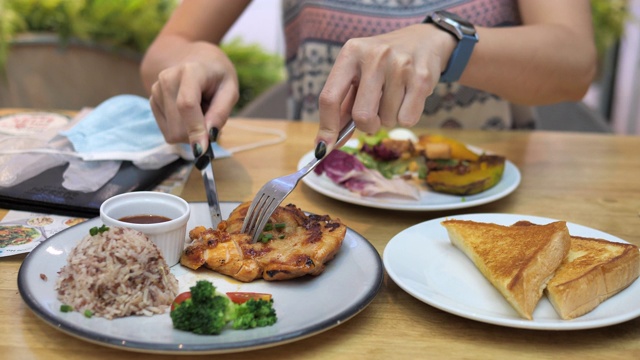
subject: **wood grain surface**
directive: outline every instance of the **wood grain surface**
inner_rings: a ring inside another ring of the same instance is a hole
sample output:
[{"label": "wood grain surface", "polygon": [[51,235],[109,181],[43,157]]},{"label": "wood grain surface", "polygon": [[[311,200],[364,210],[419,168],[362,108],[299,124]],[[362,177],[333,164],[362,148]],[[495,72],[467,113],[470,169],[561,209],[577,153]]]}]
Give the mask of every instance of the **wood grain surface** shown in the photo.
[{"label": "wood grain surface", "polygon": [[[510,195],[492,203],[471,208],[451,211],[419,212],[392,211],[349,204],[323,196],[301,183],[285,201],[295,204],[307,211],[339,217],[351,228],[367,238],[382,255],[388,240],[403,229],[430,219],[457,214],[490,212],[533,215],[560,219],[598,229],[640,246],[640,137],[603,134],[532,131],[515,132],[451,131],[443,133],[464,142],[505,156],[519,168],[522,174],[522,184]],[[209,357],[229,359],[437,359],[481,358],[486,359],[636,359],[640,357],[640,318],[605,328],[576,331],[545,331],[523,330],[491,325],[459,317],[432,307],[410,296],[385,275],[383,287],[371,304],[351,320],[320,334],[288,344],[265,349]],[[249,201],[267,180],[295,171],[298,160],[312,148],[317,126],[313,123],[267,120],[232,119],[222,131],[219,142],[227,149],[274,137],[254,130],[265,128],[285,131],[287,139],[279,144],[235,153],[232,157],[213,161],[221,201]],[[25,255],[0,258],[0,357],[10,359],[154,359],[179,357],[137,353],[109,348],[69,336],[36,317],[22,300],[17,288],[17,274]],[[200,173],[194,170],[181,196],[192,202],[206,200]],[[0,218],[6,214],[6,210],[0,210]],[[415,129],[419,134],[428,129]]]}]

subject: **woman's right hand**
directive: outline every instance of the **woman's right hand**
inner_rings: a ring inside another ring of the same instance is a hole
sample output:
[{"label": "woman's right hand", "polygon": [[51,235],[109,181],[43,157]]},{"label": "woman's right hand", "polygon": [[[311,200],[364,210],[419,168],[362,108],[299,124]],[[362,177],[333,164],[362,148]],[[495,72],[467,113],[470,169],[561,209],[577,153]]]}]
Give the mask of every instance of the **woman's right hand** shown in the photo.
[{"label": "woman's right hand", "polygon": [[207,42],[192,42],[170,50],[181,53],[180,60],[173,65],[161,71],[151,89],[150,104],[157,122],[166,142],[171,143],[188,142],[192,147],[195,157],[199,157],[209,146],[211,136],[214,141],[218,130],[223,127],[239,97],[239,88],[237,76],[234,66],[226,55],[219,47]]}]

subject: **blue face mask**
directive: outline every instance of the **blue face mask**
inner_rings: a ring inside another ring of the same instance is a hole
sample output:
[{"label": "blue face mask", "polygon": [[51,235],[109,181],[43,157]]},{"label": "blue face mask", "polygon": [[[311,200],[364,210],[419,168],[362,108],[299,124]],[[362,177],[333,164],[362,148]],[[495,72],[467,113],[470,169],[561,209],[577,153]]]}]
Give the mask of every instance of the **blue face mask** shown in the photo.
[{"label": "blue face mask", "polygon": [[[75,124],[70,130],[62,131],[57,135],[54,129],[40,141],[27,138],[17,138],[18,146],[5,153],[7,146],[0,148],[0,158],[3,154],[14,155],[8,161],[0,161],[0,187],[14,186],[51,168],[68,162],[69,166],[65,173],[63,186],[68,189],[78,191],[95,191],[114,176],[123,160],[131,161],[140,169],[157,169],[181,157],[187,160],[193,160],[193,155],[189,146],[185,144],[168,145],[158,127],[147,99],[132,95],[118,95],[105,101],[84,115],[82,111],[74,120]],[[217,159],[231,156],[231,152],[213,143],[213,150]],[[101,177],[90,176],[100,171]]]},{"label": "blue face mask", "polygon": [[60,133],[68,138],[74,149],[83,160],[126,160],[131,161],[139,167],[148,169],[161,167],[181,157],[187,160],[193,160],[193,155],[187,144],[167,144],[154,118],[148,99],[134,95],[119,95],[108,99],[97,106],[69,130]]}]

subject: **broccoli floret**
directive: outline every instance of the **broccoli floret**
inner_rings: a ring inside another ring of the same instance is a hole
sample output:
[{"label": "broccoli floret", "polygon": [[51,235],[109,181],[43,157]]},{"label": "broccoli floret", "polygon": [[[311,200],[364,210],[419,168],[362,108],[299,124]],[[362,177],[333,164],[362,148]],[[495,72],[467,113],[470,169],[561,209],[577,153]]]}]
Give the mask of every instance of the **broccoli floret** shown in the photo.
[{"label": "broccoli floret", "polygon": [[232,327],[235,329],[248,329],[258,327],[264,327],[273,325],[277,320],[275,309],[273,307],[273,300],[268,301],[260,299],[257,300],[251,299],[242,304],[236,304],[235,306]]},{"label": "broccoli floret", "polygon": [[190,331],[199,334],[219,334],[227,323],[226,315],[230,300],[224,296],[215,294],[215,288],[209,281],[198,281],[195,286],[191,287],[191,297],[179,304],[172,310],[170,314],[174,327],[181,330]]},{"label": "broccoli floret", "polygon": [[272,305],[274,300],[256,300],[252,299],[242,304],[235,304],[224,295],[217,293],[214,285],[207,280],[200,280],[191,289],[191,297],[175,305],[170,314],[174,328],[205,335],[218,335],[229,322],[234,329],[248,329],[273,325],[277,320],[275,310]]},{"label": "broccoli floret", "polygon": [[209,301],[218,294],[216,294],[216,289],[214,285],[210,282],[205,280],[201,280],[196,282],[195,286],[190,288],[191,292],[191,297],[195,303],[203,303]]}]

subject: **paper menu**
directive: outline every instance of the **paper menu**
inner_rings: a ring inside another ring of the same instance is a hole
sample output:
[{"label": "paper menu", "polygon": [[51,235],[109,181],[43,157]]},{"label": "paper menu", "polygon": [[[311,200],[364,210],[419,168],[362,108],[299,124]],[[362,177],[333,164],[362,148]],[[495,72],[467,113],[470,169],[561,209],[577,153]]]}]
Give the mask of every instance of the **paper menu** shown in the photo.
[{"label": "paper menu", "polygon": [[85,218],[67,217],[58,215],[53,215],[11,210],[7,214],[0,223],[0,257],[15,255],[29,252],[37,246],[43,241],[57,233],[72,226],[88,220]]}]

